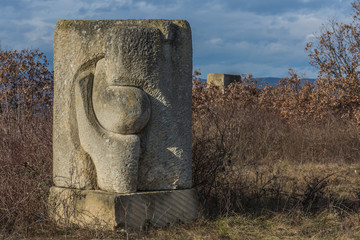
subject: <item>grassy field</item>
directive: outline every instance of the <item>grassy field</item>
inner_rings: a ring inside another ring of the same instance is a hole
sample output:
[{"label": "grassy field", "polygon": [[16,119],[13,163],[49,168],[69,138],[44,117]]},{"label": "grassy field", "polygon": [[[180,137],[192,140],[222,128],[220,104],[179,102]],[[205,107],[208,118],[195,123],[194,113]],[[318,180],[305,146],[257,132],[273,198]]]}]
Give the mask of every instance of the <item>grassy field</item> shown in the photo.
[{"label": "grassy field", "polygon": [[[310,239],[360,239],[360,217],[358,209],[359,203],[359,187],[360,179],[359,172],[355,170],[360,166],[356,164],[315,164],[309,163],[301,165],[296,165],[282,162],[275,165],[273,173],[263,178],[273,179],[275,173],[278,179],[276,187],[275,180],[267,186],[261,185],[253,191],[264,191],[263,195],[256,201],[259,205],[244,209],[240,212],[230,212],[226,215],[221,215],[209,217],[201,216],[199,220],[193,223],[169,227],[161,229],[147,229],[146,231],[120,230],[114,232],[100,230],[83,230],[76,227],[62,228],[54,225],[50,220],[45,218],[42,223],[38,222],[28,228],[26,232],[24,228],[14,228],[10,235],[3,235],[7,239],[19,239],[23,238],[36,239],[172,239]],[[282,192],[275,193],[284,197],[281,204],[272,192],[282,188]],[[283,201],[295,201],[296,203],[290,207]],[[290,196],[292,191],[296,192],[295,196]],[[288,187],[295,184],[296,188]]]},{"label": "grassy field", "polygon": [[[1,121],[3,134],[1,139],[0,190],[0,232],[3,239],[226,239],[360,239],[360,217],[359,212],[360,190],[360,165],[358,161],[358,146],[360,139],[354,125],[340,126],[338,121],[322,125],[306,125],[282,131],[283,125],[269,124],[277,128],[277,132],[263,124],[263,128],[250,128],[248,124],[255,125],[254,118],[247,115],[249,122],[239,118],[246,129],[241,130],[245,136],[252,136],[251,141],[270,141],[263,143],[268,147],[248,149],[247,153],[236,152],[239,148],[232,149],[232,153],[225,162],[209,150],[201,154],[198,144],[220,144],[214,140],[209,142],[197,138],[197,133],[202,134],[200,126],[194,134],[194,181],[201,195],[203,210],[197,222],[160,229],[148,229],[142,232],[133,230],[120,230],[113,232],[96,229],[82,230],[75,226],[59,227],[48,218],[46,201],[51,183],[51,115],[46,115],[19,121],[15,118],[11,121],[5,117]],[[271,131],[273,137],[265,140],[266,131]],[[215,176],[209,181],[204,181],[204,176]],[[212,164],[204,167],[204,159]],[[211,161],[221,161],[218,166]],[[298,141],[303,142],[303,146],[298,146]],[[288,143],[279,148],[280,143]],[[275,144],[274,139],[281,141]],[[322,152],[318,151],[320,144]],[[260,160],[257,156],[263,156]]]}]

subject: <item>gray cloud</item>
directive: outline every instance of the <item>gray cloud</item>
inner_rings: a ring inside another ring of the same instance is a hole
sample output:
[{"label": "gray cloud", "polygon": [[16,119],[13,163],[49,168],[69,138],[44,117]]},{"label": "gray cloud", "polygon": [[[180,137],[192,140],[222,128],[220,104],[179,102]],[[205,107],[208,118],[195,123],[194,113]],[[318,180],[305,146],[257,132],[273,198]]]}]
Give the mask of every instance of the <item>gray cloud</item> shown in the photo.
[{"label": "gray cloud", "polygon": [[256,1],[241,0],[236,1],[229,1],[227,5],[228,9],[235,9],[241,11],[248,11],[253,12],[258,14],[275,15],[291,12],[305,11],[308,12],[315,12],[326,7],[330,8],[337,7],[341,4],[342,1],[338,1],[320,0],[280,0],[262,1],[254,0]]},{"label": "gray cloud", "polygon": [[311,78],[315,76],[316,72],[308,63],[307,55],[304,51],[305,44],[311,37],[329,18],[334,17],[344,21],[348,20],[351,13],[351,0],[251,0],[200,0],[194,1],[186,0],[41,0],[2,0],[0,4],[0,40],[4,49],[39,48],[52,58],[52,41],[55,24],[60,19],[113,19],[146,18],[188,19],[192,27],[194,51],[194,67],[201,70],[205,76],[209,72],[251,73],[257,76],[275,76],[280,77],[286,75],[290,66]]}]

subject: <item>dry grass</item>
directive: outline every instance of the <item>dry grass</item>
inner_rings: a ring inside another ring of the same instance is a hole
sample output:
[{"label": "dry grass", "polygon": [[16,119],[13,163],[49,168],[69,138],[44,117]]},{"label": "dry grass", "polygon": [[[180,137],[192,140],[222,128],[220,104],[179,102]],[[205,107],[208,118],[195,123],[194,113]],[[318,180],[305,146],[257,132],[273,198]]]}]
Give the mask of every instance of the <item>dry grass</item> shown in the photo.
[{"label": "dry grass", "polygon": [[[203,87],[195,85],[193,108],[193,142],[194,182],[202,195],[210,215],[224,214],[228,215],[234,212],[260,214],[265,210],[280,212],[286,212],[295,209],[308,213],[316,213],[333,205],[353,208],[357,198],[341,199],[346,195],[354,194],[358,185],[352,185],[353,189],[337,189],[333,191],[329,186],[332,182],[354,181],[356,174],[351,174],[359,167],[360,143],[359,126],[350,121],[337,118],[329,115],[326,119],[301,121],[297,119],[284,119],[281,113],[273,110],[264,108],[258,102],[250,100],[254,98],[244,86],[232,86],[225,94],[220,89]],[[322,171],[314,171],[321,165]],[[350,180],[347,176],[354,176]]]},{"label": "dry grass", "polygon": [[[294,74],[289,78],[283,80],[273,88],[268,86],[258,87],[254,81],[246,79],[244,83],[230,86],[227,90],[206,88],[196,81],[193,90],[193,171],[194,183],[200,194],[204,210],[203,217],[194,223],[159,229],[147,229],[144,233],[130,230],[106,231],[98,229],[81,229],[75,226],[58,226],[48,217],[47,200],[52,181],[52,115],[48,112],[33,113],[35,103],[28,102],[26,107],[16,108],[16,104],[5,103],[0,118],[0,238],[5,239],[154,239],[360,239],[360,233],[360,150],[360,128],[356,114],[346,114],[359,109],[358,102],[351,101],[351,105],[340,103],[344,96],[337,100],[324,87],[323,91],[310,85],[299,85],[299,78]],[[43,100],[51,108],[52,100],[47,97]],[[320,99],[329,99],[328,103],[316,104]],[[320,93],[325,94],[329,98],[322,98]],[[340,104],[331,105],[334,101]]]},{"label": "dry grass", "polygon": [[59,227],[48,218],[47,199],[51,183],[52,143],[52,123],[51,116],[47,114],[41,116],[12,114],[3,115],[0,121],[1,136],[0,147],[1,158],[0,171],[0,235],[5,239],[27,238],[32,239],[226,239],[355,239],[360,236],[359,206],[360,196],[360,172],[359,153],[360,139],[358,126],[345,121],[330,117],[325,121],[320,122],[314,121],[292,124],[282,118],[274,112],[222,102],[204,103],[200,111],[194,110],[193,147],[194,159],[194,181],[199,192],[205,209],[204,216],[195,223],[182,225],[161,229],[149,229],[144,232],[131,231],[105,231],[92,229],[84,230],[75,226]]}]

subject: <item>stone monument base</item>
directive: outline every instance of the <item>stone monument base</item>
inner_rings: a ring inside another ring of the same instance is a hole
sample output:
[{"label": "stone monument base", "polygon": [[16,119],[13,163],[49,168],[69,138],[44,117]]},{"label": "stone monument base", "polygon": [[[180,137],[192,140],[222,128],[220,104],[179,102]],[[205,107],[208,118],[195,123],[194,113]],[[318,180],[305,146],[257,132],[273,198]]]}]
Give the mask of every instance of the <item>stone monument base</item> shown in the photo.
[{"label": "stone monument base", "polygon": [[125,194],[111,193],[98,190],[81,190],[57,187],[51,187],[49,199],[51,217],[56,220],[59,225],[68,225],[75,224],[82,227],[88,227],[92,228],[97,227],[108,229],[123,228],[130,228],[143,229],[150,226],[159,227],[189,222],[194,220],[198,217],[199,211],[199,203],[197,193],[195,189],[161,191],[139,192],[131,194]]}]

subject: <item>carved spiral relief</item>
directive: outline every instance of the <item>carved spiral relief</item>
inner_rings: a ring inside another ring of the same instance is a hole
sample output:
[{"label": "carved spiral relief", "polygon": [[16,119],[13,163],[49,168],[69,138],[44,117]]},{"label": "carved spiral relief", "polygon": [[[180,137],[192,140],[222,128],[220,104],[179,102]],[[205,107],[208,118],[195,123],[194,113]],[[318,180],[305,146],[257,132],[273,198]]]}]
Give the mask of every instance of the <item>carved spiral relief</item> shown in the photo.
[{"label": "carved spiral relief", "polygon": [[129,193],[137,191],[138,172],[138,163],[140,155],[140,137],[134,133],[139,133],[146,125],[149,120],[151,111],[150,101],[146,93],[139,88],[130,86],[108,86],[106,79],[106,75],[104,69],[104,60],[97,61],[96,67],[79,74],[78,78],[75,81],[75,99],[77,123],[79,132],[80,143],[86,152],[90,155],[95,167],[97,178],[97,184],[99,188],[106,191],[122,193]]}]

